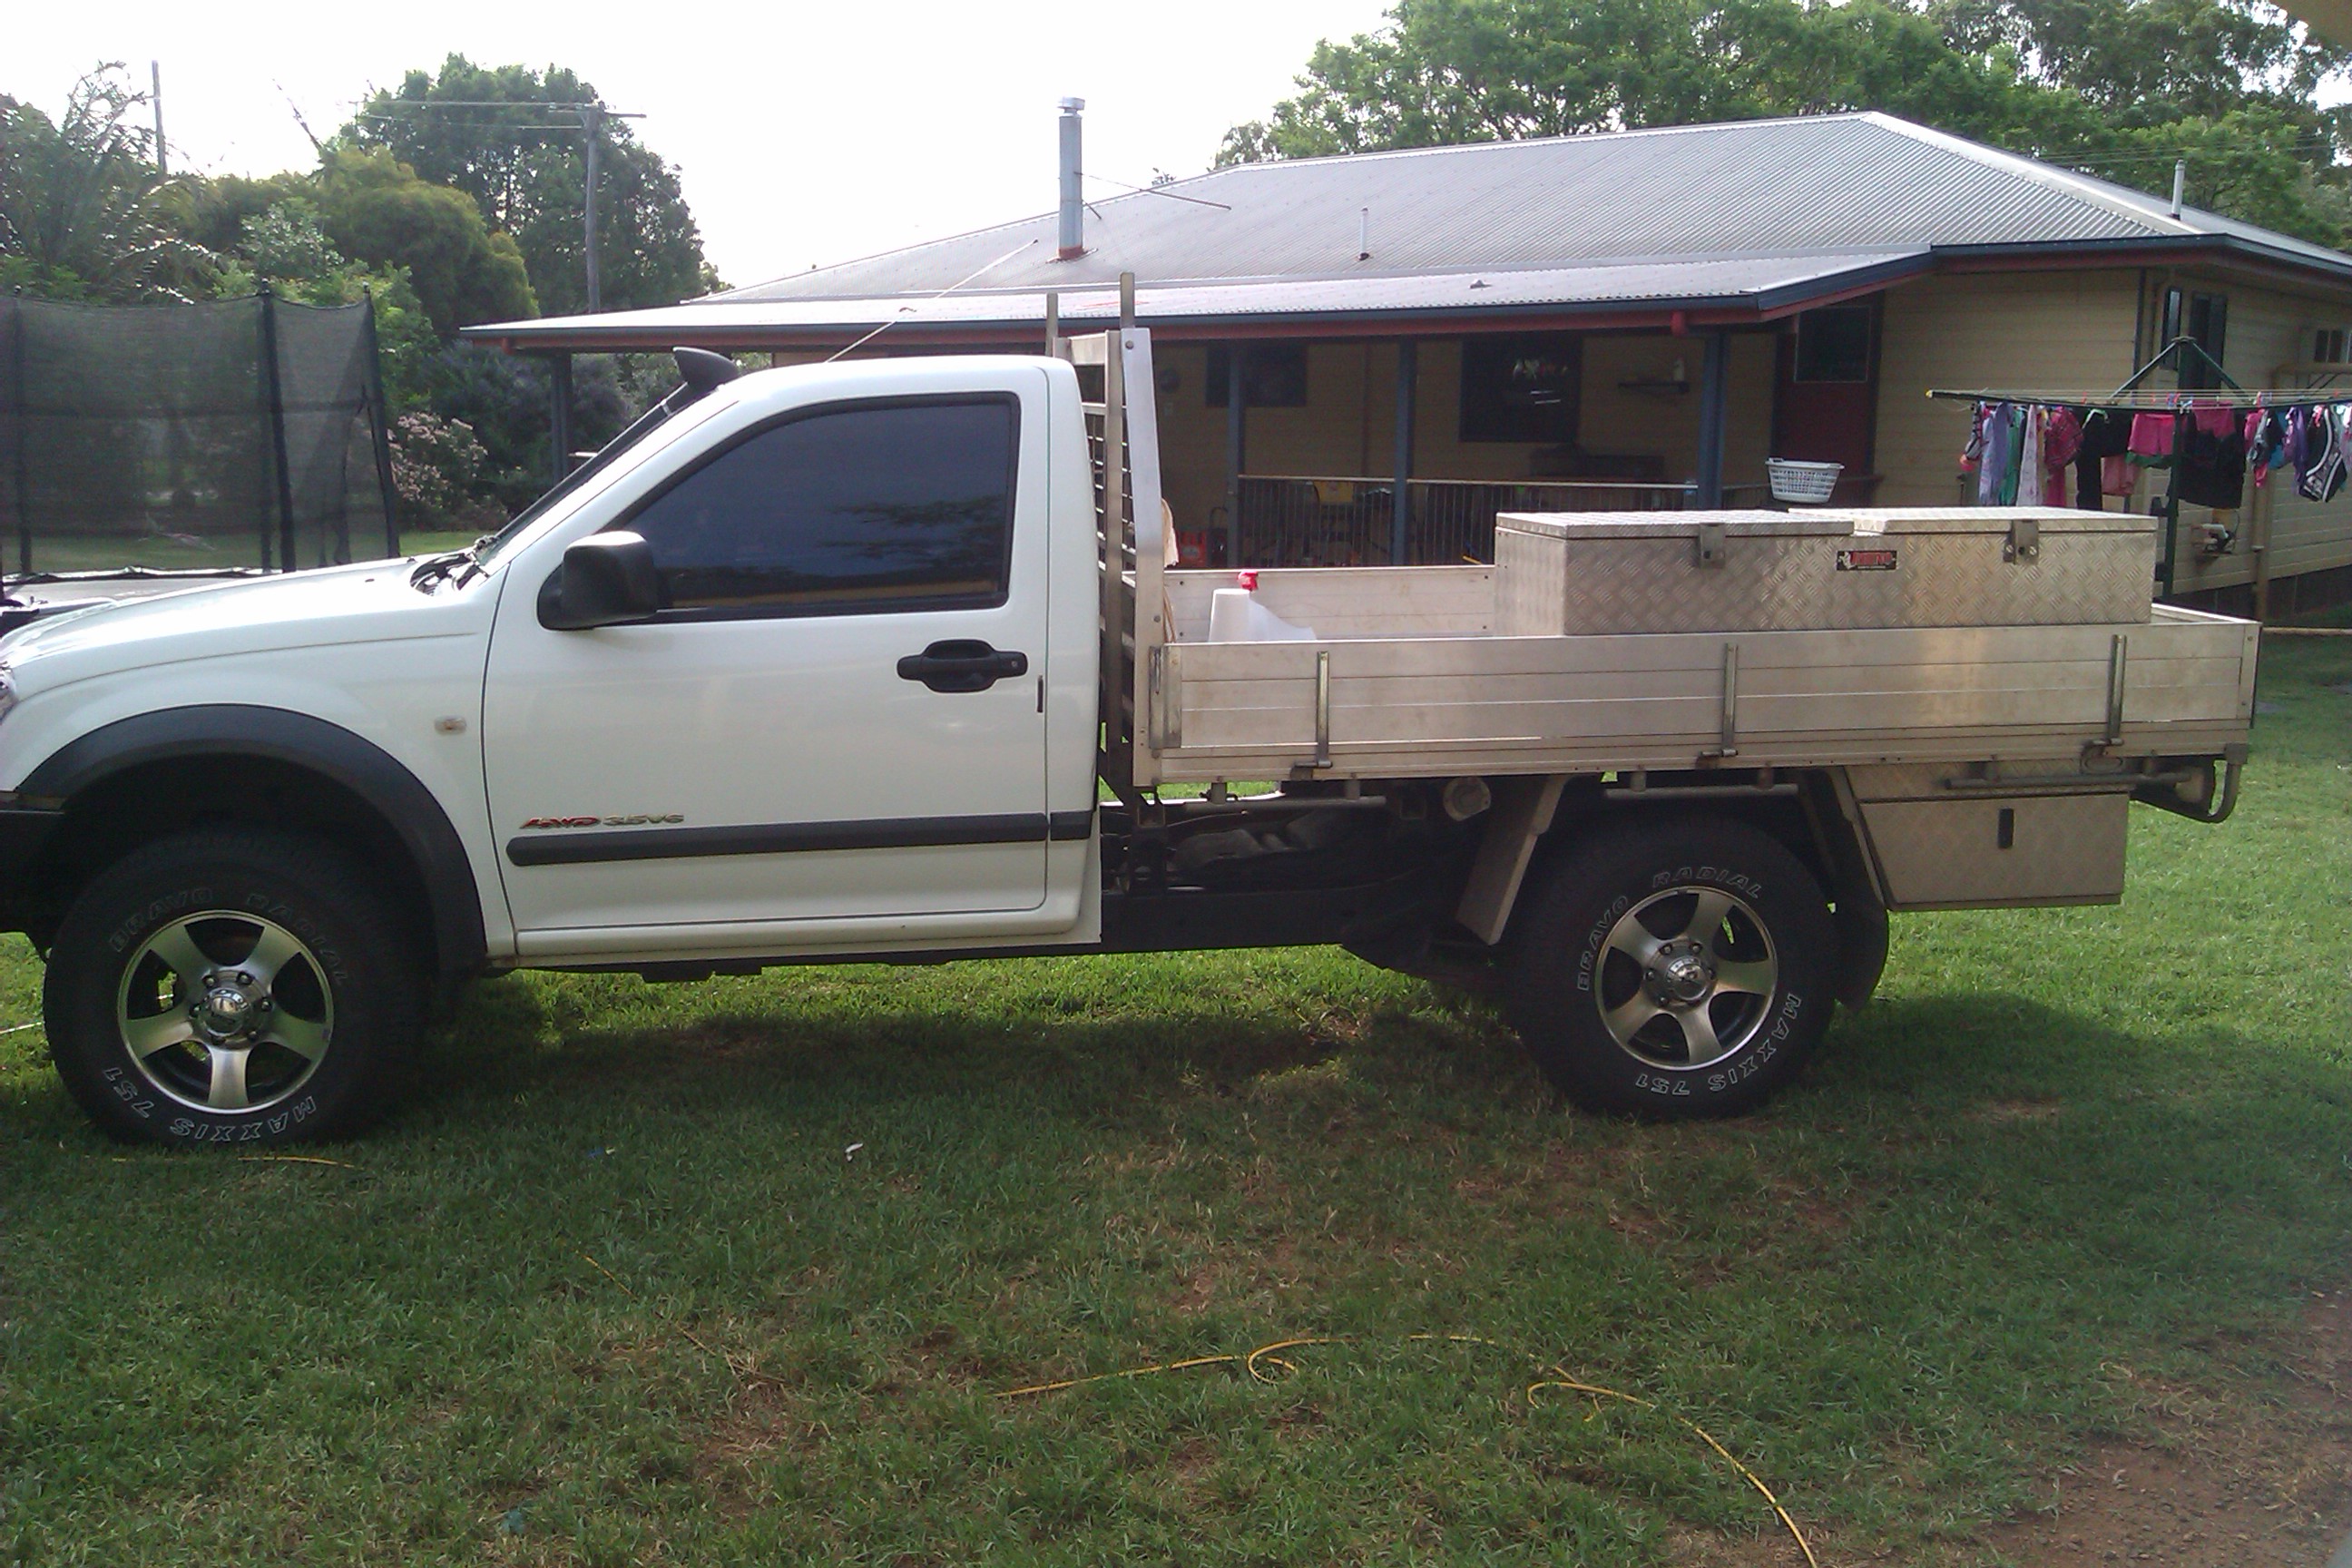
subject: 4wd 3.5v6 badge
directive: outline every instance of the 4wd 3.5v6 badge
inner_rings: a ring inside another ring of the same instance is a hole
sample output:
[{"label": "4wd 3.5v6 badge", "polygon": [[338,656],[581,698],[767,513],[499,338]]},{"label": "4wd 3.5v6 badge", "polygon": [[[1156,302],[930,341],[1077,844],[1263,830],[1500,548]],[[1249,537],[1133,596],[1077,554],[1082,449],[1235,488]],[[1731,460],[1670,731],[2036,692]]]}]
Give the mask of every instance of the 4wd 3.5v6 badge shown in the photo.
[{"label": "4wd 3.5v6 badge", "polygon": [[634,814],[598,817],[591,816],[535,817],[521,823],[520,829],[527,830],[682,824],[686,820],[681,814]]}]

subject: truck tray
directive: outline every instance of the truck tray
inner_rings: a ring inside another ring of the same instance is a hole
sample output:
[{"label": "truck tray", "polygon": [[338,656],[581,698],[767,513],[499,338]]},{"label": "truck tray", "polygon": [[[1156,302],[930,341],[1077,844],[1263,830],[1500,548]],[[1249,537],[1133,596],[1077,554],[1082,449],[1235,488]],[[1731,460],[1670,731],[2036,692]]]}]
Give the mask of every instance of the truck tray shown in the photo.
[{"label": "truck tray", "polygon": [[[1703,766],[1737,757],[1737,766],[1824,766],[1994,759],[2074,763],[2089,746],[2117,755],[2219,753],[2249,735],[2258,626],[2228,617],[2160,605],[2137,624],[1514,637],[1480,634],[1465,624],[1447,636],[1333,637],[1343,618],[1328,614],[1316,643],[1173,642],[1154,652],[1148,694],[1150,771],[1168,781],[1532,773]],[[1375,602],[1423,569],[1346,569]],[[1171,573],[1171,601],[1180,631],[1199,588]],[[1291,600],[1285,573],[1263,572],[1259,583],[1278,613]],[[1312,586],[1328,608],[1335,574],[1317,573]]]}]

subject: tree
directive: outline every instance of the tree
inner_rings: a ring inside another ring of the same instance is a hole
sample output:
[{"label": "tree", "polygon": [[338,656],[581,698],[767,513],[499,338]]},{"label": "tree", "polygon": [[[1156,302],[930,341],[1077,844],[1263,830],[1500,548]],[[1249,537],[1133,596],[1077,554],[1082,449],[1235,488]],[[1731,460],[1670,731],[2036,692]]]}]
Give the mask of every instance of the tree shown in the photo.
[{"label": "tree", "polygon": [[510,234],[490,231],[474,200],[463,190],[427,182],[383,152],[331,151],[320,174],[319,206],[323,228],[344,254],[371,264],[404,267],[436,330],[446,337],[466,325],[537,315],[537,305],[520,249]]},{"label": "tree", "polygon": [[538,309],[520,250],[511,237],[490,229],[467,193],[421,180],[411,168],[380,151],[329,149],[316,171],[283,173],[260,179],[233,176],[180,182],[181,195],[173,205],[175,220],[189,238],[216,253],[236,253],[245,224],[285,202],[300,202],[341,255],[375,268],[404,268],[436,331],[447,338],[467,324],[534,316]]},{"label": "tree", "polygon": [[[373,94],[341,135],[351,147],[388,152],[426,181],[451,185],[472,195],[492,226],[514,236],[542,308],[557,314],[583,310],[586,302],[583,253],[585,129],[578,106],[600,103],[595,89],[568,69],[551,66],[542,72],[517,65],[486,69],[453,53],[436,73],[411,70],[397,89]],[[698,231],[674,168],[638,142],[627,121],[602,119],[599,131],[598,248],[603,308],[618,309],[673,303],[701,290],[706,270]]]},{"label": "tree", "polygon": [[233,251],[216,258],[215,292],[224,299],[249,295],[266,282],[289,301],[317,306],[339,306],[371,301],[375,316],[381,367],[387,401],[394,410],[415,407],[425,399],[433,364],[442,346],[403,266],[368,267],[343,257],[324,230],[316,205],[299,196],[276,202],[263,212],[242,220]]},{"label": "tree", "polygon": [[2190,198],[2227,214],[2331,245],[2342,241],[2352,178],[2336,161],[2351,145],[2343,114],[2317,106],[2320,82],[2352,66],[2352,51],[2331,50],[2253,0],[1399,0],[1381,31],[1315,47],[1295,95],[1261,120],[1228,131],[1219,163],[1756,117],[1876,109],[2146,188],[2168,187],[2175,157],[2189,158]]},{"label": "tree", "polygon": [[131,118],[148,101],[121,78],[121,62],[103,63],[75,84],[62,117],[54,121],[31,105],[0,95],[0,283],[54,297],[121,302],[156,298],[184,299],[205,292],[209,258],[174,233],[166,216],[168,184],[152,159],[152,135]]}]

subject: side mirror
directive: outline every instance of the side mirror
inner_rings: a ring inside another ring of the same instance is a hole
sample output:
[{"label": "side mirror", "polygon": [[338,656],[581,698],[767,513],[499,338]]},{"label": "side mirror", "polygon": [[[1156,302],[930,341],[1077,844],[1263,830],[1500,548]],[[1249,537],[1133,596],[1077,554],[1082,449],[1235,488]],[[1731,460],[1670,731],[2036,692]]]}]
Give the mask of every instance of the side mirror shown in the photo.
[{"label": "side mirror", "polygon": [[536,608],[541,625],[551,629],[583,629],[649,620],[663,607],[660,581],[650,547],[641,535],[628,531],[609,531],[590,535],[567,548],[559,569],[542,584]]}]

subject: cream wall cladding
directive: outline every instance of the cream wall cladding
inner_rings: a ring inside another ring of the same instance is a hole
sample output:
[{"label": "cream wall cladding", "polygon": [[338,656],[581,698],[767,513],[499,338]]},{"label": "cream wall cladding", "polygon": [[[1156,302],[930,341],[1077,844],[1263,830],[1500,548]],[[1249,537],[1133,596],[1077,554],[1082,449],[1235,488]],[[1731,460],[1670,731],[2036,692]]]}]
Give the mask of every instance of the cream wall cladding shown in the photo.
[{"label": "cream wall cladding", "polygon": [[1932,505],[1959,498],[1958,458],[1968,438],[1971,409],[1966,403],[1928,399],[1930,387],[2011,390],[2109,390],[2130,375],[2139,283],[2137,271],[2115,270],[1929,277],[1889,289],[1883,319],[1875,465],[1884,479],[1874,499],[1882,506]]}]

